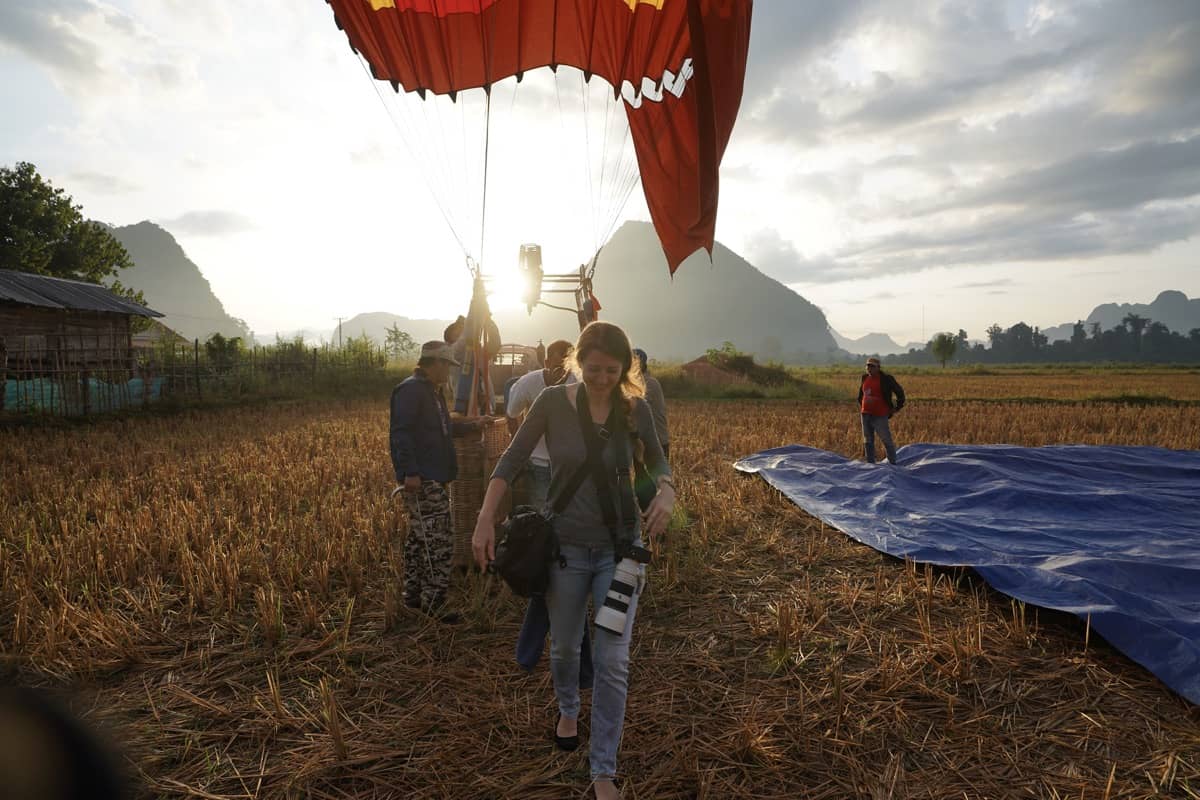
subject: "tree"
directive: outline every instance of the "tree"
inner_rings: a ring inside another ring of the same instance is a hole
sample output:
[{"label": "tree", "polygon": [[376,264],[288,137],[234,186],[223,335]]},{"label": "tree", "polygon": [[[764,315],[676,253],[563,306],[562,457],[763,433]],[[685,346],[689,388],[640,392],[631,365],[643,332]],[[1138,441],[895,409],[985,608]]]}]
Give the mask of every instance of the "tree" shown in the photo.
[{"label": "tree", "polygon": [[389,358],[397,360],[417,349],[418,345],[410,334],[399,329],[397,323],[393,324],[386,332],[385,350]]},{"label": "tree", "polygon": [[1070,341],[1073,346],[1077,348],[1081,348],[1087,340],[1087,335],[1084,322],[1080,319],[1073,326]]},{"label": "tree", "polygon": [[1122,325],[1125,326],[1133,337],[1137,351],[1140,353],[1142,345],[1142,335],[1150,320],[1134,313],[1130,313],[1123,317],[1121,321]]},{"label": "tree", "polygon": [[1017,323],[1008,329],[1006,333],[1006,340],[1010,347],[1011,356],[1018,360],[1027,360],[1035,348],[1034,329],[1022,321]]},{"label": "tree", "polygon": [[[81,206],[74,204],[72,197],[42,178],[32,163],[18,162],[14,168],[0,167],[0,268],[55,277],[105,284],[116,294],[141,305],[146,305],[142,293],[123,286],[115,278],[119,271],[133,265],[124,246],[112,236],[104,225],[83,218]],[[136,316],[133,321],[135,331],[148,326],[150,321]]]},{"label": "tree", "polygon": [[244,354],[245,348],[240,337],[227,338],[218,333],[214,333],[204,343],[205,353],[210,363],[217,372],[226,372],[239,362]]},{"label": "tree", "polygon": [[930,343],[930,350],[934,356],[939,360],[944,369],[947,361],[952,359],[958,347],[958,340],[955,335],[949,333],[943,332],[935,335]]},{"label": "tree", "polygon": [[1151,321],[1148,326],[1143,337],[1143,341],[1152,358],[1166,356],[1172,348],[1172,333],[1166,324],[1156,321]]},{"label": "tree", "polygon": [[725,366],[728,361],[743,355],[731,341],[725,340],[720,348],[709,348],[706,352],[706,357],[709,362],[715,366],[721,367]]},{"label": "tree", "polygon": [[1133,313],[1129,313],[1120,321],[1135,337],[1139,338],[1149,323],[1149,319]]},{"label": "tree", "polygon": [[99,223],[82,219],[81,209],[62,189],[56,188],[38,174],[33,164],[20,161],[14,169],[0,166],[0,268],[51,276],[96,282],[115,276],[119,271],[133,265],[124,247]]}]

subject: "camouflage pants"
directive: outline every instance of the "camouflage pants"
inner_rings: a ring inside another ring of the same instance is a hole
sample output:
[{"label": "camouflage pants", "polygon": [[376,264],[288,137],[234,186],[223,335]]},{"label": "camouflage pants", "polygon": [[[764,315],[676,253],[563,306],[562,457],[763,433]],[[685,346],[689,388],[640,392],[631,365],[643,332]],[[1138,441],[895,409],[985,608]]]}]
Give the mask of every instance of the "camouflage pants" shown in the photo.
[{"label": "camouflage pants", "polygon": [[451,520],[449,499],[446,484],[424,479],[418,492],[404,494],[409,520],[409,528],[404,547],[405,574],[404,579],[404,597],[410,605],[420,604],[428,609],[444,604],[449,584],[453,546],[453,530]]}]

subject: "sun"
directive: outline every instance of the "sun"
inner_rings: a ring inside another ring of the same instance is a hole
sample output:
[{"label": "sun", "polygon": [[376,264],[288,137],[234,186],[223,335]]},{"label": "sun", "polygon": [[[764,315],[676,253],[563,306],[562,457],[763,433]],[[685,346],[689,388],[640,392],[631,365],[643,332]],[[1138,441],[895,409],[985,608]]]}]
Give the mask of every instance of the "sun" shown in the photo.
[{"label": "sun", "polygon": [[504,311],[521,309],[525,305],[522,297],[524,289],[524,281],[518,269],[514,266],[507,266],[487,275],[488,297],[489,305],[492,311]]}]

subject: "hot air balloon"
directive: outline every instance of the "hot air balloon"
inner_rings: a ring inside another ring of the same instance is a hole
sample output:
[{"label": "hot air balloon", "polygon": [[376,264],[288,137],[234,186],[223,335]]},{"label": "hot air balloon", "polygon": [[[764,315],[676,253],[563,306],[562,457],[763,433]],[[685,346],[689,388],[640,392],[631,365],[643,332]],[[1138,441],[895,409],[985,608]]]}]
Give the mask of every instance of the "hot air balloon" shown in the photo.
[{"label": "hot air balloon", "polygon": [[672,273],[687,256],[701,248],[712,250],[717,205],[719,165],[740,105],[750,31],[752,0],[329,0],[337,23],[345,32],[352,48],[366,60],[375,79],[390,82],[398,91],[454,96],[473,88],[489,93],[496,82],[542,68],[576,67],[586,78],[603,77],[625,107],[647,203]]},{"label": "hot air balloon", "polygon": [[[692,253],[713,248],[721,159],[733,128],[742,95],[753,0],[328,0],[336,22],[373,80],[425,101],[441,98],[461,107],[469,101],[482,105],[480,191],[474,198],[448,178],[465,169],[458,153],[476,148],[446,144],[458,127],[455,120],[439,119],[426,102],[401,106],[392,118],[408,144],[422,153],[421,163],[435,173],[426,180],[465,256],[476,282],[471,313],[486,313],[482,243],[487,219],[489,156],[494,88],[511,78],[520,83],[530,71],[550,70],[558,81],[567,72],[578,76],[585,112],[596,83],[604,90],[604,131],[606,136],[621,117],[632,154],[629,164],[602,156],[592,199],[597,254],[639,179],[671,273]],[[522,248],[523,275],[539,284],[525,287],[526,303],[531,309],[543,291],[572,293],[581,325],[597,316],[599,302],[590,288],[597,258],[576,273],[544,274],[538,252],[536,271],[527,268],[534,251]],[[488,359],[482,341],[474,343],[475,363]],[[487,385],[486,375],[468,381],[477,390]],[[471,252],[476,216],[479,250]],[[545,123],[562,127],[564,137],[573,129],[557,120]],[[470,401],[458,411],[473,411],[478,406]]]}]

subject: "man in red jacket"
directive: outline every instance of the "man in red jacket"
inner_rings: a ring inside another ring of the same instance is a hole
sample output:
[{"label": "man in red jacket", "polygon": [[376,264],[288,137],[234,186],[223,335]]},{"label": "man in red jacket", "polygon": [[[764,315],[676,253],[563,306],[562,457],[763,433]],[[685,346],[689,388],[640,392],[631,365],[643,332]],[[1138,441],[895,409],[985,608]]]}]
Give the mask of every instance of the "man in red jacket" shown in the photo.
[{"label": "man in red jacket", "polygon": [[875,463],[875,437],[877,433],[883,444],[890,464],[896,464],[896,450],[889,424],[891,416],[902,409],[905,403],[905,395],[902,388],[892,375],[882,371],[878,357],[869,357],[866,364],[866,371],[861,380],[858,401],[861,413],[865,458],[868,463]]}]

